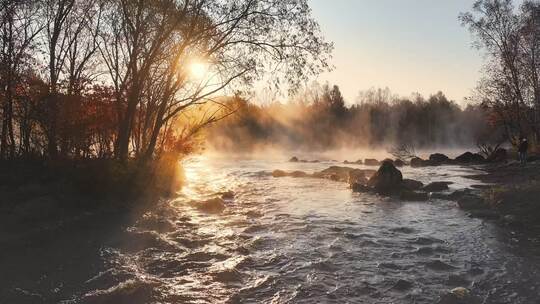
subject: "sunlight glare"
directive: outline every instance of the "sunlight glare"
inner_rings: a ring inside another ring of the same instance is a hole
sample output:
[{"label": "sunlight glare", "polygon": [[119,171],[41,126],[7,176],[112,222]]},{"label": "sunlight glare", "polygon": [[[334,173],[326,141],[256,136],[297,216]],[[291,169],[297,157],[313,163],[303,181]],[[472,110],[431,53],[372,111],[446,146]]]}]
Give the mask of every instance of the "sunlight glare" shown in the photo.
[{"label": "sunlight glare", "polygon": [[201,79],[205,77],[207,73],[208,69],[208,67],[206,63],[200,62],[192,62],[190,66],[190,72],[192,77],[196,79]]}]

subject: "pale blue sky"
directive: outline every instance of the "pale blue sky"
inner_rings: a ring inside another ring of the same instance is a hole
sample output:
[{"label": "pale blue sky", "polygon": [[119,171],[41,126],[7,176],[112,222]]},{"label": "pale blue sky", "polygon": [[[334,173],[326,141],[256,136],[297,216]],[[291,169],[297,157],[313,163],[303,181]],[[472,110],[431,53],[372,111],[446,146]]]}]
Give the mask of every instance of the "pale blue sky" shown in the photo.
[{"label": "pale blue sky", "polygon": [[461,27],[458,17],[459,13],[470,10],[474,1],[469,0],[309,0],[315,17],[319,22],[326,38],[334,42],[335,46],[333,62],[336,70],[319,76],[319,82],[328,81],[339,85],[348,103],[353,103],[359,91],[375,87],[388,87],[395,93],[405,96],[417,91],[426,96],[441,90],[450,98],[462,104],[464,98],[470,95],[478,80],[481,63],[481,55],[478,50],[471,48],[471,37],[467,29]]}]

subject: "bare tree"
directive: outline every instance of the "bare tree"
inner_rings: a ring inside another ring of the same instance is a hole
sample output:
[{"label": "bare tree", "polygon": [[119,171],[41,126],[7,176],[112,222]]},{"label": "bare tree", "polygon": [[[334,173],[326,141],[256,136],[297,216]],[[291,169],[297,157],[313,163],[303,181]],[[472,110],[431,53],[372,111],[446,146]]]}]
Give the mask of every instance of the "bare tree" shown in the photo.
[{"label": "bare tree", "polygon": [[1,36],[0,55],[0,98],[2,98],[2,120],[0,140],[0,158],[5,158],[8,153],[10,157],[15,157],[16,142],[14,128],[14,106],[16,95],[15,90],[16,86],[20,81],[19,76],[22,70],[27,63],[29,54],[34,45],[34,39],[38,33],[43,29],[35,23],[37,12],[40,6],[32,1],[16,1],[2,0],[0,3]]},{"label": "bare tree", "polygon": [[[290,0],[282,1],[272,0],[212,1],[208,0],[182,1],[165,0],[161,1],[140,0],[136,1],[111,1],[107,16],[101,51],[117,95],[119,126],[116,148],[117,158],[124,160],[130,155],[130,140],[133,134],[133,126],[137,121],[141,138],[135,140],[135,146],[146,146],[137,148],[148,158],[153,155],[160,132],[168,121],[192,106],[213,101],[214,96],[246,84],[251,84],[268,72],[273,72],[275,84],[280,84],[282,79],[292,91],[308,77],[329,68],[327,61],[332,45],[325,42],[321,37],[317,23],[312,19],[307,0]],[[190,66],[196,62],[208,65],[208,74],[198,79],[190,76]]]}]

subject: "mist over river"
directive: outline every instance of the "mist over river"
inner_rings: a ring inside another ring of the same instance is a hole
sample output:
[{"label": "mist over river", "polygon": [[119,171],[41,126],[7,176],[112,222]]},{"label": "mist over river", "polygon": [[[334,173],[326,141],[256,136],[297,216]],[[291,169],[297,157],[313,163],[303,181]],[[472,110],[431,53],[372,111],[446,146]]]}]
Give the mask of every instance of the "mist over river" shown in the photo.
[{"label": "mist over river", "polygon": [[[139,216],[126,219],[119,229],[112,229],[108,218],[90,218],[63,232],[51,235],[52,242],[30,242],[3,249],[1,267],[3,303],[435,303],[441,293],[459,286],[468,288],[487,303],[540,303],[540,250],[537,242],[484,220],[469,217],[452,202],[434,199],[427,202],[404,202],[371,194],[352,193],[347,184],[323,179],[286,177],[273,179],[271,172],[276,169],[315,172],[339,163],[332,161],[313,163],[290,163],[283,159],[212,157],[201,155],[183,162],[187,184],[173,199],[161,202],[155,209]],[[478,183],[465,177],[479,172],[474,169],[455,166],[423,168],[402,167],[403,176],[424,182],[451,181],[450,190],[462,189]],[[220,213],[205,213],[196,208],[196,202],[211,198],[224,191],[234,191],[234,199],[226,200],[226,209]],[[351,167],[368,168],[360,165],[346,165]]]}]

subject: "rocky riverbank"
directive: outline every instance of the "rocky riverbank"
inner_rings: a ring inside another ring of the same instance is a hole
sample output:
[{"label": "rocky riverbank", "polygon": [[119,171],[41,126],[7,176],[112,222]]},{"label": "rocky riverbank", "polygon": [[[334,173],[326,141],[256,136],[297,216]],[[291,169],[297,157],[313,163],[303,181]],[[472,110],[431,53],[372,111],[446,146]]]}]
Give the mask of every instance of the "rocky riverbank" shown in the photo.
[{"label": "rocky riverbank", "polygon": [[[439,199],[451,201],[455,201],[460,208],[466,211],[470,216],[497,221],[501,224],[530,231],[540,231],[540,206],[537,202],[540,192],[540,162],[536,156],[529,157],[529,163],[525,166],[520,165],[517,161],[509,160],[510,153],[504,149],[500,148],[487,158],[479,154],[466,152],[453,159],[441,153],[431,154],[428,159],[414,158],[407,162],[388,159],[381,161],[374,159],[359,160],[352,162],[344,161],[345,164],[372,166],[380,166],[378,170],[333,166],[319,172],[309,173],[300,171],[288,172],[277,170],[273,172],[273,177],[282,177],[289,176],[297,178],[309,177],[314,178],[322,178],[349,183],[351,188],[355,192],[370,192],[388,196],[394,196],[404,201],[425,201],[429,199]],[[466,177],[481,181],[481,184],[465,189],[449,192],[448,182],[442,181],[433,181],[426,185],[418,181],[406,179],[397,168],[408,165],[415,168],[451,165],[456,165],[475,168],[486,172]],[[290,161],[297,162],[297,158],[293,157]]]}]

